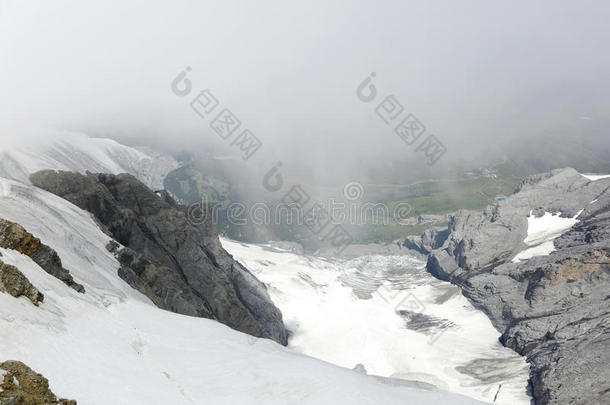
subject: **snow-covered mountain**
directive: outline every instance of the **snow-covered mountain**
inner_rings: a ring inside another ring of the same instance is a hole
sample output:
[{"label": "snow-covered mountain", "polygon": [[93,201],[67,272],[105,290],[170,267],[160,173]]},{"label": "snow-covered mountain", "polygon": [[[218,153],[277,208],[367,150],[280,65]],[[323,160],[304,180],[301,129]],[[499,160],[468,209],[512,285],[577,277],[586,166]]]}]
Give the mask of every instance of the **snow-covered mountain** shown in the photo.
[{"label": "snow-covered mountain", "polygon": [[81,133],[58,131],[51,131],[45,137],[26,135],[16,144],[15,140],[0,142],[0,177],[13,179],[29,185],[29,177],[32,173],[46,169],[71,171],[83,173],[87,171],[98,173],[109,173],[113,174],[128,173],[133,175],[153,190],[163,189],[163,181],[168,173],[180,165],[173,158],[155,152],[145,147],[141,150],[123,145],[113,140],[104,138],[93,138]]},{"label": "snow-covered mountain", "polygon": [[[175,286],[157,289],[160,271],[153,275],[134,267],[138,280],[126,278],[120,270],[125,264],[111,247],[110,227],[119,234],[131,232],[130,223],[145,211],[140,222],[159,227],[160,216],[156,201],[166,201],[164,193],[135,193],[135,188],[111,188],[125,180],[111,176],[80,176],[63,173],[29,178],[29,174],[44,169],[132,174],[150,187],[160,188],[166,173],[178,163],[162,155],[127,147],[110,140],[63,133],[49,141],[0,147],[0,218],[19,224],[60,257],[64,267],[83,290],[72,288],[44,268],[45,261],[26,253],[38,242],[28,238],[24,248],[0,247],[0,272],[11,266],[22,275],[17,286],[7,277],[0,278],[0,377],[6,376],[2,361],[19,360],[49,379],[53,393],[86,404],[331,404],[345,401],[356,404],[473,404],[477,403],[528,404],[530,399],[526,391],[530,369],[523,358],[499,343],[498,316],[489,318],[461,294],[459,288],[435,277],[434,260],[443,252],[435,251],[427,261],[419,255],[365,255],[349,259],[308,256],[284,243],[253,245],[223,239],[221,247],[213,230],[217,246],[192,260],[217,262],[216,251],[225,249],[249,270],[229,261],[228,273],[251,272],[268,287],[267,302],[282,310],[284,323],[290,333],[288,347],[238,332],[218,322],[165,311],[168,296],[175,293]],[[584,183],[578,173],[568,170],[551,177],[552,181],[568,188],[575,184],[586,191],[562,200],[554,187],[540,187],[538,178],[526,180],[523,187],[533,184],[535,189],[507,200],[517,208],[507,212],[489,207],[481,217],[489,232],[472,232],[493,246],[477,251],[476,264],[501,258],[524,268],[540,260],[546,260],[574,227],[579,233],[582,219],[596,216],[605,176],[588,175]],[[182,220],[179,208],[166,211],[164,232],[177,233],[174,244],[183,247],[188,229],[166,219]],[[462,238],[474,214],[461,212],[450,224],[451,240]],[[71,179],[64,196],[90,212],[31,184],[59,193],[59,178]],[[233,319],[242,318],[227,301],[220,309]],[[214,284],[218,280],[203,274],[199,284]],[[148,238],[131,239],[135,250]],[[510,244],[510,255],[498,251],[502,244]],[[223,296],[216,291],[211,302],[223,303]],[[506,214],[501,227],[496,227],[499,214]],[[150,282],[151,289],[137,287],[139,282]],[[89,180],[92,189],[76,190]],[[149,239],[151,231],[136,225]],[[502,231],[503,238],[487,237]],[[542,202],[540,193],[552,193]],[[92,198],[99,192],[105,199]],[[251,311],[261,314],[258,305]],[[480,286],[487,294],[488,284]]]},{"label": "snow-covered mountain", "polygon": [[0,248],[1,261],[18,268],[45,297],[40,306],[34,306],[29,300],[0,293],[0,359],[22,361],[49,379],[52,390],[60,396],[76,399],[79,404],[322,404],[348,403],[355,404],[475,404],[475,400],[457,395],[398,386],[387,383],[304,356],[271,341],[250,337],[211,320],[183,316],[158,309],[144,296],[134,290],[116,274],[120,263],[105,249],[110,238],[100,230],[89,214],[64,200],[42,190],[12,180],[0,179],[0,217],[20,224],[56,251],[77,282],[84,285],[86,293],[80,294],[45,272],[29,257],[14,250]]},{"label": "snow-covered mountain", "polygon": [[[61,259],[61,264],[84,290],[79,292],[52,275],[23,249],[2,247],[0,253],[3,269],[13,266],[21,277],[19,286],[9,285],[6,278],[0,279],[0,365],[9,359],[22,362],[48,379],[52,391],[59,397],[73,398],[80,404],[333,404],[346,401],[355,404],[473,404],[481,403],[472,398],[436,389],[429,384],[373,377],[310,357],[269,340],[252,337],[212,320],[181,315],[163,310],[119,276],[120,261],[107,249],[111,240],[90,213],[53,194],[33,186],[28,178],[30,174],[42,169],[119,173],[127,171],[153,187],[162,183],[164,170],[155,171],[159,158],[105,139],[92,139],[80,134],[63,134],[44,142],[3,147],[0,168],[0,218],[18,224],[31,234],[28,243],[38,247],[35,237]],[[28,299],[29,295],[9,293],[14,286],[17,291],[34,291],[37,300]],[[8,372],[0,369],[1,377]]]}]

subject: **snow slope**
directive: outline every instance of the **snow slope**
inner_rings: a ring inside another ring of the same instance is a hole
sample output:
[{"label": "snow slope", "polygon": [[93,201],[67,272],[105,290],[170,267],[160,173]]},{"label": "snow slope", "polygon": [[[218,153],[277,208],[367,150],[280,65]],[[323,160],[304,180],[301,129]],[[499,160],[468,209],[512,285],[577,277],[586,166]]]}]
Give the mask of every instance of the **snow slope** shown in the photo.
[{"label": "snow slope", "polygon": [[[277,245],[253,245],[222,239],[224,248],[268,285],[272,300],[282,310],[287,328],[292,332],[288,346],[311,356],[348,368],[363,364],[368,374],[427,382],[445,390],[460,393],[484,401],[510,405],[531,403],[526,391],[529,369],[524,359],[498,342],[499,334],[485,315],[473,307],[455,286],[432,277],[425,269],[425,261],[409,256],[365,256],[349,260],[335,260],[299,255],[279,249]],[[401,317],[400,311],[408,313]]]},{"label": "snow slope", "polygon": [[603,175],[581,174],[584,177],[592,181],[594,181],[610,177],[610,175]]},{"label": "snow slope", "polygon": [[110,139],[92,138],[80,133],[53,131],[49,131],[44,137],[27,135],[16,144],[15,140],[0,143],[0,177],[10,178],[24,183],[29,184],[29,175],[40,170],[47,169],[73,171],[84,173],[86,171],[117,174],[122,173],[128,173],[133,175],[152,189],[162,189],[165,176],[172,170],[178,167],[178,163],[170,157],[148,154],[133,148],[122,145]]},{"label": "snow slope", "polygon": [[561,217],[561,212],[554,214],[547,212],[542,216],[538,218],[534,216],[531,211],[528,220],[528,234],[523,242],[530,247],[520,252],[513,258],[512,262],[517,262],[529,259],[536,256],[543,256],[552,253],[555,249],[553,240],[560,236],[574,226],[578,222],[577,218],[583,210],[578,213],[572,218],[565,218]]},{"label": "snow slope", "polygon": [[211,320],[183,316],[157,309],[143,296],[132,289],[117,276],[118,262],[104,249],[109,237],[100,231],[88,213],[49,193],[11,180],[0,179],[0,217],[19,223],[57,251],[76,281],[85,285],[87,294],[79,294],[42,270],[29,257],[1,248],[2,261],[18,267],[46,297],[40,307],[35,307],[25,298],[16,299],[0,292],[0,360],[21,360],[49,379],[51,388],[58,396],[76,399],[80,405],[255,404],[334,404],[343,403],[368,405],[415,404],[474,404],[480,402],[454,394],[418,390],[390,384],[307,357],[269,341],[252,338]]}]

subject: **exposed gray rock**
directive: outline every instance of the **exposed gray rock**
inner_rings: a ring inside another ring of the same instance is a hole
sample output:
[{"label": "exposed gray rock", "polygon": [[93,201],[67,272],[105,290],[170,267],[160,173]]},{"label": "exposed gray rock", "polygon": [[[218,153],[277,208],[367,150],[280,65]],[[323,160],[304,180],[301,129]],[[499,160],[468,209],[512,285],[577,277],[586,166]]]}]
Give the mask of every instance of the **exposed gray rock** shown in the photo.
[{"label": "exposed gray rock", "polygon": [[[489,206],[482,212],[458,211],[449,223],[450,234],[442,247],[433,251],[430,260],[433,273],[442,278],[451,279],[463,274],[470,276],[474,273],[489,270],[511,259],[519,252],[527,247],[523,241],[527,235],[527,217],[532,211],[557,213],[561,212],[561,217],[572,217],[606,191],[610,182],[605,180],[593,182],[588,180],[573,169],[560,169],[547,174],[528,177],[517,187],[517,193],[504,200]],[[578,219],[585,219],[584,214]],[[455,268],[456,264],[460,269]]]},{"label": "exposed gray rock", "polygon": [[85,289],[84,286],[74,281],[73,278],[67,269],[63,268],[61,260],[56,251],[46,245],[41,244],[39,249],[31,256],[32,260],[47,272],[57,278],[76,291],[81,293],[85,293]]},{"label": "exposed gray rock", "polygon": [[69,271],[63,267],[61,260],[55,250],[44,244],[40,240],[30,233],[25,230],[22,226],[16,223],[2,219],[0,219],[0,247],[15,250],[29,257],[44,270],[78,292],[84,293],[85,289],[82,285],[74,281]]},{"label": "exposed gray rock", "polygon": [[[428,258],[427,268],[433,275],[460,285],[465,296],[486,313],[500,332],[503,344],[526,356],[530,366],[531,393],[536,404],[610,404],[610,180],[589,181],[571,168],[526,178],[517,188],[516,194],[489,207],[482,213],[458,213],[449,225],[450,234],[442,247],[433,251]],[[512,258],[526,247],[523,242],[527,234],[527,214],[543,215],[545,211],[573,217],[581,211],[578,224],[554,241],[556,251],[549,255],[536,257],[517,263],[512,263]]]},{"label": "exposed gray rock", "polygon": [[116,246],[109,246],[121,264],[119,274],[124,280],[147,296],[158,306],[182,314],[215,319],[233,328],[258,337],[269,338],[283,344],[287,344],[287,334],[283,324],[281,312],[272,303],[264,285],[222,248],[210,216],[203,212],[191,218],[184,207],[177,205],[167,193],[154,193],[131,175],[81,174],[65,172],[44,171],[33,174],[30,178],[33,184],[57,195],[92,213],[110,235],[126,248],[121,250]]},{"label": "exposed gray rock", "polygon": [[353,366],[353,370],[361,374],[367,375],[367,371],[364,365],[360,363],[358,363],[354,368]]},{"label": "exposed gray rock", "polygon": [[[402,243],[403,247],[414,250],[425,255],[429,254],[432,250],[440,248],[446,240],[450,233],[449,228],[437,227],[427,229],[421,236],[408,236]],[[450,220],[454,217],[450,217]]]},{"label": "exposed gray rock", "polygon": [[482,358],[476,359],[456,368],[461,373],[470,376],[488,384],[498,383],[501,387],[501,382],[511,378],[512,370],[521,366],[521,362],[519,358],[512,357],[512,358],[499,359],[495,358]]},{"label": "exposed gray rock", "polygon": [[446,319],[439,318],[418,312],[404,310],[400,310],[396,313],[404,319],[406,328],[412,330],[424,333],[429,333],[434,332],[440,329],[445,329],[454,326],[454,323]]},{"label": "exposed gray rock", "polygon": [[0,292],[5,292],[17,298],[23,296],[29,299],[34,305],[38,306],[44,299],[44,295],[35,287],[31,283],[24,274],[19,271],[16,267],[6,264],[0,260]]},{"label": "exposed gray rock", "polygon": [[50,389],[48,380],[42,375],[37,373],[22,363],[17,361],[6,361],[0,364],[1,376],[3,375],[0,385],[0,404],[5,405],[77,405],[76,400],[58,399]]}]

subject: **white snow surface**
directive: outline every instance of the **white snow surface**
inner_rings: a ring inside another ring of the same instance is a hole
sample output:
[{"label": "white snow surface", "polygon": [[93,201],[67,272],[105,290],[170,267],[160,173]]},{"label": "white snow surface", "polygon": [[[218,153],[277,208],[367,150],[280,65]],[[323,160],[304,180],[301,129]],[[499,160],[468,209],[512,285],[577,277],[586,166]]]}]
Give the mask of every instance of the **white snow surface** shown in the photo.
[{"label": "white snow surface", "polygon": [[[100,231],[89,214],[61,199],[42,190],[7,179],[0,179],[0,217],[19,223],[59,253],[64,265],[78,282],[85,286],[87,294],[79,294],[45,272],[28,257],[11,250],[0,249],[2,262],[17,266],[46,297],[38,308],[23,297],[18,299],[0,292],[0,360],[20,360],[49,379],[51,389],[59,396],[78,400],[79,405],[256,404],[378,404],[382,405],[429,404],[475,404],[480,402],[453,393],[426,391],[393,385],[302,355],[268,340],[254,338],[231,329],[214,321],[178,315],[158,309],[148,299],[131,288],[117,276],[118,263],[105,247],[110,238]],[[344,339],[345,344],[353,344],[352,330],[333,335],[340,340],[327,342],[335,347]],[[452,349],[452,356],[466,355],[470,349],[465,343]],[[321,324],[326,327],[342,309],[336,307]],[[477,329],[472,334],[489,333],[488,328]],[[410,341],[395,342],[397,346],[410,346]],[[473,319],[484,318],[472,312]],[[369,320],[371,315],[365,313],[363,319]],[[379,356],[389,357],[387,353],[379,352]],[[395,356],[405,354],[399,350]]]},{"label": "white snow surface", "polygon": [[553,240],[560,236],[574,226],[578,221],[578,217],[583,210],[576,214],[573,218],[565,218],[561,217],[561,212],[553,214],[546,211],[542,217],[536,218],[531,211],[528,220],[528,234],[523,242],[530,247],[520,252],[513,258],[512,262],[517,262],[529,259],[536,256],[545,256],[555,251]]},{"label": "white snow surface", "polygon": [[[498,342],[499,333],[484,314],[472,306],[456,287],[434,278],[425,271],[425,262],[415,257],[407,256],[365,256],[350,260],[330,260],[319,257],[297,255],[278,248],[275,244],[254,245],[221,239],[223,247],[267,285],[272,299],[282,311],[285,323],[292,334],[289,340],[289,347],[311,356],[348,368],[363,364],[369,374],[424,382],[436,385],[441,389],[459,393],[491,403],[497,395],[496,404],[530,404],[530,399],[526,393],[529,367],[524,359]],[[427,328],[406,327],[407,320],[396,312],[402,310],[419,313],[437,324]],[[361,280],[354,284],[366,289],[372,279],[380,283],[369,288],[370,296],[360,297],[355,293],[353,280]]]},{"label": "white snow surface", "polygon": [[178,167],[178,163],[172,158],[165,156],[152,156],[136,149],[120,144],[113,140],[102,138],[93,138],[81,133],[58,131],[48,131],[45,137],[38,137],[25,136],[20,144],[15,145],[16,141],[0,143],[0,176],[29,184],[29,175],[37,171],[47,169],[80,172],[109,173],[113,174],[126,173],[132,174],[152,189],[162,189],[165,176],[172,170]]},{"label": "white snow surface", "polygon": [[610,178],[610,174],[602,175],[584,174],[580,174],[584,177],[592,181],[600,180],[601,179]]},{"label": "white snow surface", "polygon": [[551,253],[556,250],[554,246],[553,240],[549,240],[539,244],[530,248],[525,249],[517,254],[513,259],[512,262],[517,263],[517,262],[527,260],[533,257],[540,256],[545,256]]}]

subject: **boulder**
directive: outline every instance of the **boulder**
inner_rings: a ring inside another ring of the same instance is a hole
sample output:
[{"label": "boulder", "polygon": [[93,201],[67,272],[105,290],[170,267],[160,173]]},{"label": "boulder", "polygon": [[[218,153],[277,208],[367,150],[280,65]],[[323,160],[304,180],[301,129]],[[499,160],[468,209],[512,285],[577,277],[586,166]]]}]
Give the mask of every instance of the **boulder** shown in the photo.
[{"label": "boulder", "polygon": [[37,288],[33,286],[24,274],[19,271],[16,267],[6,264],[0,261],[0,292],[5,292],[17,298],[23,296],[29,299],[33,304],[37,306],[44,300],[44,296]]},{"label": "boulder", "polygon": [[63,267],[61,260],[55,250],[44,244],[37,238],[28,232],[20,225],[16,223],[2,219],[0,219],[0,247],[15,250],[23,254],[28,256],[44,270],[78,292],[84,293],[86,289],[80,284],[75,282],[69,271]]},{"label": "boulder", "polygon": [[48,380],[43,376],[37,373],[22,363],[17,361],[6,361],[0,364],[0,375],[1,379],[0,388],[0,404],[7,405],[77,405],[77,401],[64,399],[58,399],[55,395],[49,388]]}]

